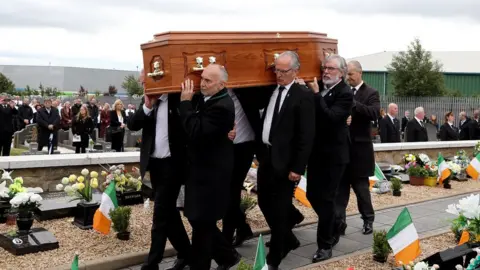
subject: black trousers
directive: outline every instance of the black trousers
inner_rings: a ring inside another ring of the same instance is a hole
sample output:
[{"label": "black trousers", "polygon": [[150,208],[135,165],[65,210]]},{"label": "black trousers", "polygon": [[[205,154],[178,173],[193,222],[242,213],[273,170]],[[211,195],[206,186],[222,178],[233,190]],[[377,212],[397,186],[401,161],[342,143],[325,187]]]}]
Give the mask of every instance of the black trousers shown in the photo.
[{"label": "black trousers", "polygon": [[371,199],[371,194],[369,188],[369,177],[357,177],[352,174],[352,170],[347,166],[338,191],[337,202],[337,225],[344,223],[346,224],[346,209],[349,201],[350,193],[350,185],[352,188],[357,198],[358,209],[361,214],[361,216],[365,223],[373,223],[375,215]]},{"label": "black trousers", "polygon": [[124,150],[123,139],[124,141],[124,131],[116,133],[115,133],[111,135],[111,149],[116,151],[117,152],[123,152]]},{"label": "black trousers", "polygon": [[234,164],[232,180],[230,190],[230,198],[229,207],[222,223],[223,227],[222,232],[226,240],[230,243],[233,241],[233,236],[236,229],[238,234],[236,235],[252,233],[250,226],[246,222],[246,218],[245,213],[242,212],[240,208],[241,196],[241,192],[243,188],[243,184],[247,174],[251,166],[253,158],[255,145],[254,142],[244,142],[246,143],[234,144]]},{"label": "black trousers", "polygon": [[336,198],[338,191],[346,165],[337,165],[325,166],[326,164],[309,164],[307,176],[307,198],[318,216],[317,243],[319,249],[331,249],[335,240],[337,225],[335,220],[336,214]]},{"label": "black trousers", "polygon": [[150,158],[149,165],[152,187],[154,194],[154,202],[153,223],[151,231],[151,245],[148,257],[141,269],[144,270],[151,269],[158,270],[158,264],[162,261],[167,239],[168,238],[170,242],[177,252],[178,259],[190,259],[191,253],[191,247],[190,242],[181,218],[180,213],[176,207],[176,202],[180,189],[182,183],[175,176],[174,168],[170,158],[160,159]]},{"label": "black trousers", "polygon": [[86,147],[77,145],[76,148],[75,153],[86,153]]},{"label": "black trousers", "polygon": [[294,212],[292,203],[292,199],[295,183],[288,179],[288,173],[281,175],[274,170],[271,161],[269,149],[266,152],[259,166],[257,177],[257,182],[258,204],[271,230],[270,248],[267,257],[267,263],[272,266],[278,267],[282,259],[287,255],[285,251],[287,250],[289,246],[293,245],[297,240],[292,231],[292,218],[290,215]]},{"label": "black trousers", "polygon": [[218,265],[228,265],[233,263],[236,259],[235,255],[236,251],[232,248],[231,243],[227,242],[218,228],[215,220],[208,221],[206,220],[188,220],[192,226],[192,253],[193,255],[190,267],[193,270],[209,270],[211,266],[211,260],[214,259]]},{"label": "black trousers", "polygon": [[0,135],[0,151],[2,156],[10,156],[11,145],[12,141],[12,135],[14,134],[7,132],[2,132]]}]

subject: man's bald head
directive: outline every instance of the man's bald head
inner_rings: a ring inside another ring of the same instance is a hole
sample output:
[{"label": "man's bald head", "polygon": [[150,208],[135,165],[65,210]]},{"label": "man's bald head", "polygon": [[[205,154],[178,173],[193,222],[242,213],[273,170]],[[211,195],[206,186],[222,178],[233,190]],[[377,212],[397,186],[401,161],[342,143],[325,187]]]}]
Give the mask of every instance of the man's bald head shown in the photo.
[{"label": "man's bald head", "polygon": [[201,91],[203,95],[208,96],[213,96],[225,87],[228,80],[228,74],[226,70],[223,66],[216,64],[210,64],[203,70],[202,74],[201,87]]},{"label": "man's bald head", "polygon": [[389,115],[391,115],[393,117],[397,117],[398,113],[398,108],[397,104],[393,103],[390,103],[388,106],[388,111]]}]

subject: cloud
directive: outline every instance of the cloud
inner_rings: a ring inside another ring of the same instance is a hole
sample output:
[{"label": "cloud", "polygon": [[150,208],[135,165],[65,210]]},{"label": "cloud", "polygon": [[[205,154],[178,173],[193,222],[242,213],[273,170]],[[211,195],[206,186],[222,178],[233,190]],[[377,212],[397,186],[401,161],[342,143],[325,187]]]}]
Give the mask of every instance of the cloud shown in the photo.
[{"label": "cloud", "polygon": [[478,10],[480,10],[480,1],[476,0],[387,0],[340,0],[325,0],[321,1],[315,0],[306,0],[308,5],[320,5],[344,13],[366,15],[376,14],[377,15],[388,15],[388,14],[413,16],[423,16],[433,18],[457,18],[462,17],[479,22]]}]

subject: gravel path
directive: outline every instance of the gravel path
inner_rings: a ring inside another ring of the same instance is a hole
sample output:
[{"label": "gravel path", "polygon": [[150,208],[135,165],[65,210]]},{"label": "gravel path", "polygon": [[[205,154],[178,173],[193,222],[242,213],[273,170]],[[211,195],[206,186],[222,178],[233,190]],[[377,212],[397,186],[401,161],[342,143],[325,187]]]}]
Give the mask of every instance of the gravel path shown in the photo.
[{"label": "gravel path", "polygon": [[[83,231],[71,224],[72,218],[68,218],[42,222],[35,221],[34,227],[44,227],[56,236],[60,244],[60,248],[56,250],[21,256],[14,256],[0,248],[0,270],[35,269],[43,269],[71,262],[76,251],[79,253],[80,260],[85,261],[121,254],[148,250],[150,242],[151,214],[153,206],[153,202],[147,211],[143,210],[143,205],[134,206],[132,210],[131,227],[131,240],[127,242],[117,240],[113,231],[109,235],[104,236],[93,231]],[[390,206],[449,196],[461,193],[480,191],[480,182],[473,181],[465,182],[452,182],[452,189],[434,188],[424,186],[416,187],[405,185],[401,197],[394,197],[390,194],[372,194],[373,203],[375,208]],[[248,221],[254,229],[259,229],[267,226],[262,214],[257,205],[247,215]],[[305,216],[305,221],[316,221],[316,215],[312,209],[302,206],[296,200],[294,203]],[[353,194],[347,210],[349,214],[357,213],[356,200]],[[0,224],[1,234],[17,228]],[[186,219],[183,220],[187,230],[190,234],[191,228]]]}]

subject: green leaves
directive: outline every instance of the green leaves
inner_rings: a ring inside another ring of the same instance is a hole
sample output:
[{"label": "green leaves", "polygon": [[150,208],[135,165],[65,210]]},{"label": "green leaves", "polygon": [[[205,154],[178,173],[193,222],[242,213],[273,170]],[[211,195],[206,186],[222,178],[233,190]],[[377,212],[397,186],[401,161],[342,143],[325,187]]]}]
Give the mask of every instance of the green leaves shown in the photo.
[{"label": "green leaves", "polygon": [[15,90],[15,84],[7,77],[4,74],[0,73],[0,93],[14,94]]},{"label": "green leaves", "polygon": [[130,97],[134,95],[142,95],[144,91],[143,92],[143,88],[140,82],[139,83],[139,78],[138,78],[133,75],[130,75],[126,76],[123,83],[122,84],[122,88],[124,88],[127,92]]},{"label": "green leaves", "polygon": [[447,94],[442,69],[442,64],[437,61],[433,61],[431,54],[423,48],[418,38],[411,43],[406,52],[401,52],[397,55],[393,57],[392,63],[386,68],[392,76],[392,85],[395,87],[395,96],[443,96]]}]

